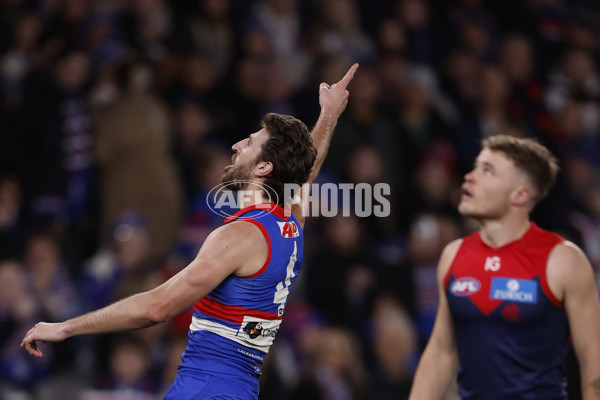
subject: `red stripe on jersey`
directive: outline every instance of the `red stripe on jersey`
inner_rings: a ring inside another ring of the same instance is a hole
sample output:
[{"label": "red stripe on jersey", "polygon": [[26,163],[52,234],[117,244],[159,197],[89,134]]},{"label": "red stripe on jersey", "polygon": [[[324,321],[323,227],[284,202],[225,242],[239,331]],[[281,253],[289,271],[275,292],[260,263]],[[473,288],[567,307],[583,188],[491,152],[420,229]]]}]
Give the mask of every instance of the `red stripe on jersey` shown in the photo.
[{"label": "red stripe on jersey", "polygon": [[241,216],[249,211],[257,209],[266,212],[270,213],[276,216],[282,220],[287,221],[291,214],[291,209],[285,209],[276,204],[272,203],[261,203],[259,204],[252,205],[240,210],[233,215],[226,218],[224,221],[226,223],[232,222]]},{"label": "red stripe on jersey", "polygon": [[241,307],[227,305],[212,298],[207,296],[197,301],[194,306],[194,310],[209,316],[217,318],[239,325],[242,323],[245,316],[253,317],[268,320],[275,320],[283,318],[276,313],[248,309]]}]

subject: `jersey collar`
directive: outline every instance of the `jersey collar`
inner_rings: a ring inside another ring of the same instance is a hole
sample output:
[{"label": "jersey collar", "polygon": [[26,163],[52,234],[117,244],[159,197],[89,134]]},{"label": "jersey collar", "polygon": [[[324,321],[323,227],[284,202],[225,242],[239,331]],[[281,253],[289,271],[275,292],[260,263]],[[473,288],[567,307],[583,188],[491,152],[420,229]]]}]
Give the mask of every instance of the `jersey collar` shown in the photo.
[{"label": "jersey collar", "polygon": [[250,211],[255,210],[259,210],[273,214],[277,217],[287,222],[291,213],[291,209],[285,209],[278,205],[273,203],[261,203],[246,207],[238,211],[231,216],[227,217],[224,221],[226,224],[239,218],[244,214]]},{"label": "jersey collar", "polygon": [[520,244],[523,243],[523,239],[527,239],[531,235],[532,235],[534,231],[539,230],[536,224],[532,221],[530,221],[530,226],[521,237],[515,239],[503,245],[498,247],[494,247],[489,245],[485,243],[481,237],[481,231],[478,231],[477,233],[480,243],[484,246],[495,251],[504,250],[508,248],[511,248]]}]

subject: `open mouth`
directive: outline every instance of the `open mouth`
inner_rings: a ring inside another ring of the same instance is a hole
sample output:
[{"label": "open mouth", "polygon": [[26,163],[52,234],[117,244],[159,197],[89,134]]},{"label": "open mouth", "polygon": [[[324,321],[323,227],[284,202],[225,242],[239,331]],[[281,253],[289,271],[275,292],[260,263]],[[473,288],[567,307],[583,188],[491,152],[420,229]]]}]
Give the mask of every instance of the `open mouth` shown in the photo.
[{"label": "open mouth", "polygon": [[472,196],[471,192],[467,189],[464,187],[462,187],[461,190],[461,195],[462,197],[466,197],[471,198]]},{"label": "open mouth", "polygon": [[224,168],[224,172],[228,172],[229,170],[233,168],[233,165],[228,165]]}]

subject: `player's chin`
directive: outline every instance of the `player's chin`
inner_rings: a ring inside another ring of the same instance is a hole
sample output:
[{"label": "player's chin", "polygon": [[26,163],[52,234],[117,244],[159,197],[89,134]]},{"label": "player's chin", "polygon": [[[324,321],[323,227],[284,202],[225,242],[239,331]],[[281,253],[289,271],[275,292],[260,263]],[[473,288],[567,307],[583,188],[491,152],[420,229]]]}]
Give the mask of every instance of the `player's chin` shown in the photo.
[{"label": "player's chin", "polygon": [[230,183],[230,182],[234,180],[234,177],[230,170],[225,172],[224,172],[221,178],[221,183],[224,184]]},{"label": "player's chin", "polygon": [[467,202],[461,201],[458,206],[458,210],[460,214],[464,216],[471,217],[475,216],[475,210],[474,210],[466,203]]}]

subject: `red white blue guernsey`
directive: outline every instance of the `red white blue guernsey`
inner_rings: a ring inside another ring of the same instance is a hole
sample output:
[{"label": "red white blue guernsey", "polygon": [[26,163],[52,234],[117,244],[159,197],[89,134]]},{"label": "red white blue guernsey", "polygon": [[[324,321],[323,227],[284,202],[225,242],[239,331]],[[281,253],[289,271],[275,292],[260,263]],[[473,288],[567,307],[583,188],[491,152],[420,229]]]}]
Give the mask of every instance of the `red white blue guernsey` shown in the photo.
[{"label": "red white blue guernsey", "polygon": [[569,330],[567,318],[560,302],[550,291],[546,278],[546,268],[549,252],[564,239],[544,230],[532,223],[523,237],[500,248],[489,247],[482,241],[478,232],[465,237],[445,277],[444,288],[453,322],[459,358],[458,378],[460,394],[463,399],[566,399],[566,385],[564,375]]},{"label": "red white blue guernsey", "polygon": [[257,226],[263,234],[268,244],[269,250],[268,258],[262,268],[251,276],[244,277],[230,276],[210,293],[198,301],[194,306],[187,347],[182,356],[180,371],[193,371],[230,377],[248,384],[258,393],[258,383],[257,378],[261,373],[260,368],[280,326],[290,288],[299,273],[303,257],[303,235],[299,222],[292,216],[286,217],[282,208],[273,204],[262,204],[246,208],[225,220],[226,224],[233,221],[247,221]]}]

